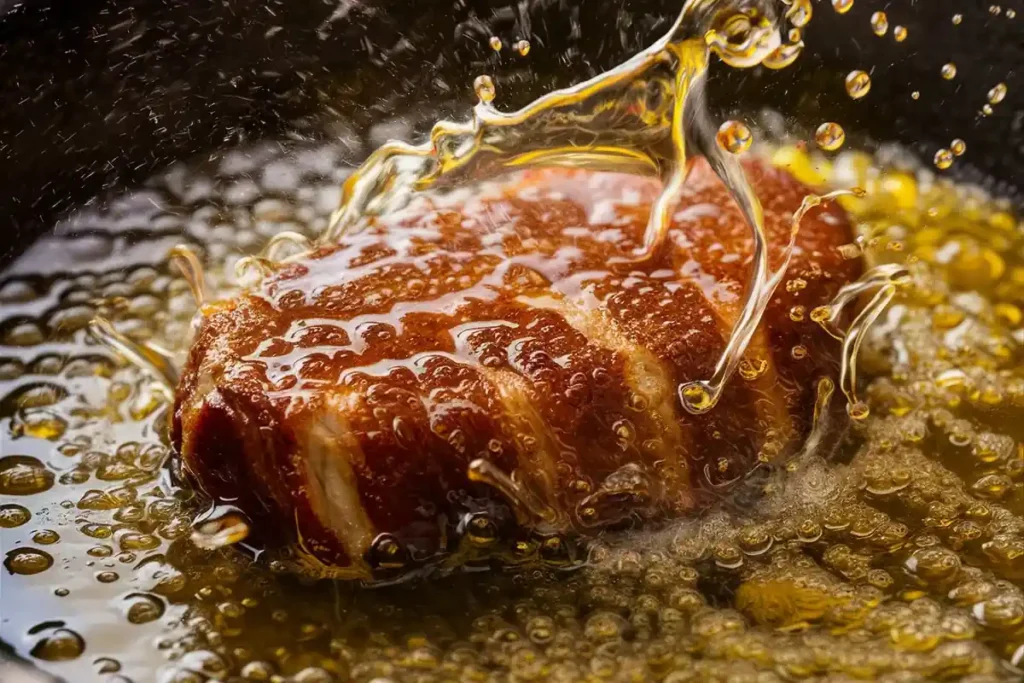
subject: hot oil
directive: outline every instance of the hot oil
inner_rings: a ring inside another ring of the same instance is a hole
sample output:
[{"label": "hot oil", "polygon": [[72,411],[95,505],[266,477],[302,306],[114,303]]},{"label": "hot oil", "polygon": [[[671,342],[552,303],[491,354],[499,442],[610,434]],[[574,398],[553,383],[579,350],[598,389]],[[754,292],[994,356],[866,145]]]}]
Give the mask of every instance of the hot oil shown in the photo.
[{"label": "hot oil", "polygon": [[[860,369],[873,379],[851,405],[862,407],[845,450],[826,460],[810,449],[764,479],[750,500],[731,500],[657,533],[608,537],[591,548],[588,565],[567,574],[539,569],[460,575],[372,591],[344,583],[302,581],[233,547],[204,551],[189,540],[201,503],[169,476],[165,423],[170,400],[150,370],[181,366],[198,300],[231,295],[234,264],[276,234],[299,246],[337,226],[338,183],[350,177],[338,148],[260,149],[226,154],[217,166],[176,167],[137,193],[75,216],[11,267],[0,282],[3,457],[0,461],[0,537],[5,558],[1,636],[16,652],[68,680],[358,680],[775,680],[843,675],[867,679],[1014,679],[1024,643],[1024,436],[1017,418],[1024,398],[1020,353],[1024,268],[1019,222],[1007,207],[976,189],[939,180],[925,167],[889,167],[859,152],[812,158],[795,145],[757,151],[823,191],[863,186],[866,196],[840,198],[859,224],[850,256],[909,271],[909,282],[884,293],[894,300],[876,323],[858,332]],[[96,315],[110,320],[119,337],[154,352],[132,366],[98,340],[119,338],[88,326]],[[170,248],[184,241],[203,257],[203,289],[185,251],[188,279],[166,261]],[[793,311],[794,323],[830,328],[831,311]],[[685,159],[667,153],[644,167],[670,170]],[[619,152],[594,158],[598,168],[623,163]],[[819,387],[821,402],[840,399],[826,382]],[[800,285],[781,273],[778,286]]]}]

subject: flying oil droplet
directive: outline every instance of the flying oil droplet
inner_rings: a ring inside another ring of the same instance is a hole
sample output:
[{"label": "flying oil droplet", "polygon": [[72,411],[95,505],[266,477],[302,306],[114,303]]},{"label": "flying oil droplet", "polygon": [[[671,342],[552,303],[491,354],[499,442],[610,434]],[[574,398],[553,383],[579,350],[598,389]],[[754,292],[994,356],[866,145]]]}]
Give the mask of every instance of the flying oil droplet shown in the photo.
[{"label": "flying oil droplet", "polygon": [[817,129],[815,135],[815,140],[819,147],[826,151],[834,151],[840,148],[845,142],[845,133],[843,129],[839,124],[832,122],[827,122],[821,124]]},{"label": "flying oil droplet", "polygon": [[851,98],[856,99],[862,98],[869,93],[871,86],[871,80],[869,75],[865,72],[861,70],[854,70],[849,73],[845,80],[846,91]]},{"label": "flying oil droplet", "polygon": [[716,140],[719,147],[728,152],[734,154],[740,154],[746,151],[750,148],[753,139],[752,134],[748,127],[741,121],[730,120],[723,123],[720,127],[716,135]]},{"label": "flying oil droplet", "polygon": [[943,78],[947,80],[951,80],[956,77],[957,71],[956,65],[951,62],[943,65],[941,68],[940,72]]},{"label": "flying oil droplet", "polygon": [[989,5],[989,13],[994,16],[998,16],[1002,10],[1000,6],[996,5]]},{"label": "flying oil droplet", "polygon": [[490,104],[495,99],[496,93],[495,86],[491,77],[487,75],[480,75],[474,81],[474,90],[480,102],[486,104]]},{"label": "flying oil droplet", "polygon": [[1009,19],[1013,19],[1017,16],[1015,10],[1011,9],[1007,9],[1005,13],[1006,18]]},{"label": "flying oil droplet", "polygon": [[875,35],[880,37],[885,35],[889,27],[887,15],[881,11],[877,11],[872,14],[870,18],[870,24]]},{"label": "flying oil droplet", "polygon": [[792,25],[798,28],[802,28],[808,24],[812,17],[812,6],[810,0],[793,0],[792,4],[785,15]]},{"label": "flying oil droplet", "polygon": [[908,30],[904,26],[896,25],[893,30],[893,36],[896,42],[903,42],[907,38],[908,34]]},{"label": "flying oil droplet", "polygon": [[952,17],[952,23],[955,25],[959,25],[962,21],[963,18],[961,14],[954,14]]},{"label": "flying oil droplet", "polygon": [[913,91],[911,94],[911,98],[914,100],[918,100],[920,97],[920,92],[918,91]]},{"label": "flying oil droplet", "polygon": [[831,4],[835,12],[839,14],[845,14],[852,8],[854,3],[853,0],[832,0]]},{"label": "flying oil droplet", "polygon": [[982,113],[987,116],[992,115],[994,110],[993,109],[991,105],[986,103],[982,108]]},{"label": "flying oil droplet", "polygon": [[950,145],[950,149],[955,156],[961,156],[965,153],[966,149],[966,144],[964,140],[958,138],[953,140]]},{"label": "flying oil droplet", "polygon": [[999,83],[989,90],[987,97],[989,104],[996,105],[1003,101],[1007,93],[1007,86],[1003,83]]},{"label": "flying oil droplet", "polygon": [[528,41],[524,39],[517,42],[514,46],[519,55],[524,57],[528,55],[531,49],[531,45]]},{"label": "flying oil droplet", "polygon": [[934,160],[934,165],[938,168],[944,170],[949,168],[952,164],[954,159],[954,155],[949,149],[941,148],[935,153]]},{"label": "flying oil droplet", "polygon": [[492,49],[497,52],[501,50],[503,46],[503,44],[500,38],[496,36],[492,36],[489,40],[489,44]]}]

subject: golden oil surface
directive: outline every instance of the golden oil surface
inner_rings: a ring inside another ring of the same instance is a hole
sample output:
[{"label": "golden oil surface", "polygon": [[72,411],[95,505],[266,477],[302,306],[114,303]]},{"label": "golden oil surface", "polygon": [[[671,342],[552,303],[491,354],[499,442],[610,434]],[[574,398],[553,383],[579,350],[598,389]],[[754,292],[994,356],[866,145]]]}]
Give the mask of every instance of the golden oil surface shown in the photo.
[{"label": "golden oil surface", "polygon": [[[188,541],[196,501],[169,482],[164,466],[169,453],[162,429],[169,401],[152,379],[89,338],[85,326],[101,314],[132,339],[153,341],[180,353],[195,306],[186,282],[164,262],[169,247],[185,239],[203,255],[211,291],[224,294],[235,262],[284,230],[315,236],[325,227],[346,170],[340,148],[260,148],[228,153],[212,163],[173,168],[144,189],[75,214],[0,275],[0,550],[0,637],[21,656],[68,681],[436,681],[937,680],[1014,680],[1024,649],[1024,374],[1021,369],[1024,239],[1016,216],[980,191],[938,180],[925,169],[880,169],[869,156],[851,151],[825,162],[791,146],[764,153],[808,183],[865,187],[867,197],[841,199],[857,220],[860,239],[849,251],[877,263],[907,262],[914,278],[872,332],[859,362],[872,378],[864,393],[871,415],[854,425],[842,450],[829,458],[806,457],[774,472],[753,500],[725,500],[706,513],[654,534],[638,531],[606,537],[592,549],[587,566],[572,572],[529,571],[477,573],[373,590],[346,584],[301,582],[235,550],[201,551]],[[815,326],[813,311],[792,311],[793,322]]]}]

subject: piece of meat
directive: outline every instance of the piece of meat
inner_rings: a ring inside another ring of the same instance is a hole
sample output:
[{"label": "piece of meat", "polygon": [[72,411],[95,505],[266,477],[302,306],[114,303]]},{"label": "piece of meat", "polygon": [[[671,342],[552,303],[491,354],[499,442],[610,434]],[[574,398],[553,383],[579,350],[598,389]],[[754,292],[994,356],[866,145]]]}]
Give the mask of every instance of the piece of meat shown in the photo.
[{"label": "piece of meat", "polygon": [[[697,163],[677,209],[666,249],[648,264],[612,265],[641,244],[648,212],[660,186],[647,178],[585,171],[542,170],[444,194],[421,194],[409,207],[271,274],[253,291],[207,306],[178,389],[173,439],[188,475],[208,494],[245,510],[264,543],[293,546],[312,571],[339,577],[371,577],[383,567],[409,567],[446,557],[449,564],[480,557],[504,534],[586,534],[611,525],[684,515],[713,491],[717,496],[761,461],[794,452],[810,430],[817,379],[836,375],[839,347],[808,316],[861,271],[857,261],[844,260],[837,248],[852,239],[846,215],[834,204],[814,209],[805,217],[790,267],[744,357],[744,370],[730,381],[717,407],[698,417],[683,411],[676,388],[686,381],[709,378],[742,304],[753,250],[747,227],[723,186],[703,162]],[[764,206],[772,269],[778,266],[789,238],[791,217],[809,190],[781,171],[753,162],[746,169]]]}]

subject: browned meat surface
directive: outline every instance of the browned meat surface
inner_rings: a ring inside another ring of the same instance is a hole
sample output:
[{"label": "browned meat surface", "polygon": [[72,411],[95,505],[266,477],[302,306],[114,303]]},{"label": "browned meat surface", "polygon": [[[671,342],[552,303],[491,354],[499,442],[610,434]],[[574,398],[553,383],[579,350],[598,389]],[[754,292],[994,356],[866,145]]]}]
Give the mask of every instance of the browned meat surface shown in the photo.
[{"label": "browned meat surface", "polygon": [[[686,514],[711,491],[724,491],[759,461],[794,452],[810,428],[817,378],[836,375],[839,346],[811,321],[808,313],[859,274],[859,262],[843,260],[836,248],[851,240],[849,222],[838,206],[818,207],[804,219],[792,264],[745,356],[745,372],[733,378],[719,404],[705,416],[692,416],[682,409],[676,389],[681,382],[709,378],[740,308],[750,267],[751,242],[738,210],[705,164],[699,162],[677,209],[668,247],[653,261],[625,267],[612,262],[639,246],[657,182],[637,177],[566,170],[530,171],[507,182],[417,198],[409,208],[267,277],[257,290],[208,306],[178,390],[174,438],[186,471],[210,495],[246,510],[264,541],[292,545],[336,576],[367,577],[376,567],[480,550],[504,526],[554,533],[583,533],[610,525]],[[755,163],[747,167],[764,207],[773,269],[789,237],[791,216],[808,190],[784,173]],[[486,481],[470,481],[468,469],[478,459],[499,479],[532,503],[515,504]]]}]

